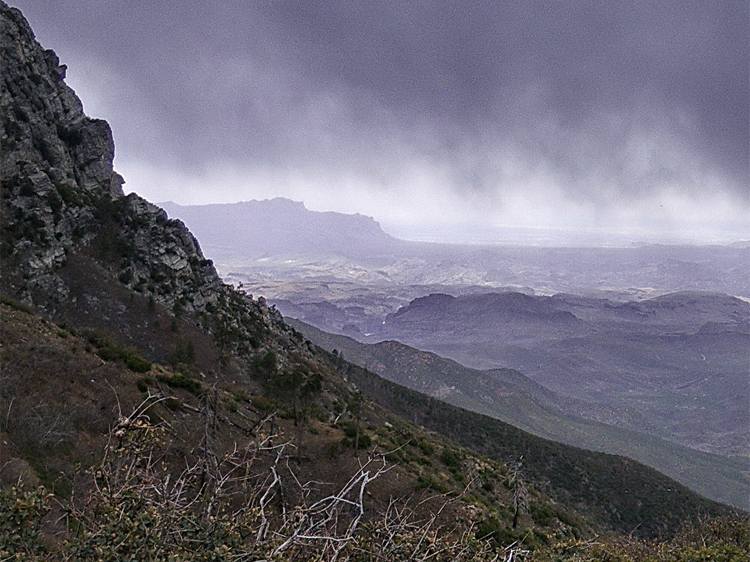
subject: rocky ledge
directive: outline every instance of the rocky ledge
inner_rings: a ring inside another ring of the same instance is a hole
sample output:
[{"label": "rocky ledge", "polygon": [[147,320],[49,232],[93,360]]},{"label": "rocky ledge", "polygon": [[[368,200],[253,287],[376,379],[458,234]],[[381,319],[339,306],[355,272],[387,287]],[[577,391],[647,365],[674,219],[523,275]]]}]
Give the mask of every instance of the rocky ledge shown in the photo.
[{"label": "rocky ledge", "polygon": [[69,299],[70,287],[60,273],[74,253],[91,267],[102,268],[114,284],[122,285],[171,310],[215,314],[224,333],[233,333],[235,342],[249,338],[263,326],[285,329],[277,311],[223,284],[211,261],[205,258],[197,241],[181,221],[169,219],[165,211],[134,194],[123,195],[124,179],[113,170],[114,140],[108,123],[85,116],[80,99],[65,82],[65,68],[53,51],[42,49],[21,12],[0,0],[0,179],[2,202],[0,209],[0,258],[2,262],[3,293],[41,309]]}]

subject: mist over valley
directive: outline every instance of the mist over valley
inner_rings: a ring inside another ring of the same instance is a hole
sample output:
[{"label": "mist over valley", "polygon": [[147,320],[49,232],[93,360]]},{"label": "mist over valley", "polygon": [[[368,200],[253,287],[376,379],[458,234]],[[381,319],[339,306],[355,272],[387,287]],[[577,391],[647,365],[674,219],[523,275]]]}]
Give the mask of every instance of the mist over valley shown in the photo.
[{"label": "mist over valley", "polygon": [[[623,247],[569,247],[442,244],[402,241],[385,234],[372,219],[363,216],[307,211],[301,203],[279,199],[228,205],[183,207],[166,203],[164,207],[195,231],[225,280],[255,295],[262,295],[284,315],[329,333],[348,336],[366,345],[394,341],[453,360],[464,367],[488,373],[498,369],[514,369],[524,379],[559,396],[544,406],[566,415],[669,441],[676,445],[738,461],[737,474],[744,473],[750,461],[750,381],[747,356],[750,349],[750,280],[746,274],[750,247],[746,244],[696,246],[638,245]],[[301,329],[314,341],[357,362],[341,344]],[[436,375],[428,369],[410,383],[418,391]],[[659,448],[653,442],[635,457],[643,460]],[[488,390],[469,377],[469,394]],[[430,391],[443,400],[451,385]],[[747,481],[736,488],[739,497],[747,496]],[[709,478],[715,468],[701,472],[695,481]],[[469,408],[486,412],[479,398]],[[503,419],[503,410],[497,401],[494,415]],[[630,442],[634,438],[621,435],[611,441]],[[548,430],[529,427],[548,437]],[[394,370],[393,381],[404,383]],[[555,438],[571,441],[559,432]]]}]

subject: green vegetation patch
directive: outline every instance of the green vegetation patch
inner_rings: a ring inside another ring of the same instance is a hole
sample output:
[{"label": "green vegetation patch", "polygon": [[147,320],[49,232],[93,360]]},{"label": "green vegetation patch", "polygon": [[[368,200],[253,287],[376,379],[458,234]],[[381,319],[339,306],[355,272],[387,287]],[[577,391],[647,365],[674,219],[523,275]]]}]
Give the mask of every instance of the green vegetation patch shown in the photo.
[{"label": "green vegetation patch", "polygon": [[151,363],[143,358],[133,350],[122,347],[114,343],[106,337],[96,332],[85,332],[84,337],[95,349],[96,354],[102,359],[106,361],[122,361],[128,369],[134,372],[139,373],[149,372],[152,367]]},{"label": "green vegetation patch", "polygon": [[43,520],[47,513],[51,510],[49,493],[42,487],[32,490],[26,490],[14,487],[4,490],[0,490],[0,560],[35,560],[37,556],[45,554],[46,550],[41,531]]},{"label": "green vegetation patch", "polygon": [[344,432],[345,436],[342,440],[342,444],[345,446],[350,446],[359,449],[368,449],[372,444],[372,437],[364,431],[356,422],[349,420],[345,420],[338,423],[338,425]]},{"label": "green vegetation patch", "polygon": [[181,374],[169,375],[161,374],[156,377],[157,381],[164,383],[173,388],[179,388],[184,389],[196,395],[202,394],[204,390],[203,385],[198,381],[180,373]]}]

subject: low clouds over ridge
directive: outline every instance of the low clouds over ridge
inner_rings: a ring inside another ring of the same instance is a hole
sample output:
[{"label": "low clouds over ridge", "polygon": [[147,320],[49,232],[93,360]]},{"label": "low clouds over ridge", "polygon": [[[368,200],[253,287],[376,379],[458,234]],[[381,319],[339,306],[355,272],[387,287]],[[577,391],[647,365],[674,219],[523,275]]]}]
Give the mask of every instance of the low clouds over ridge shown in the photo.
[{"label": "low clouds over ridge", "polygon": [[45,47],[56,49],[69,67],[69,81],[82,97],[88,113],[111,120],[117,145],[116,165],[131,187],[151,199],[195,203],[284,196],[304,200],[310,208],[366,213],[407,233],[409,223],[467,222],[560,227],[683,228],[692,221],[698,228],[738,229],[750,215],[750,176],[748,170],[748,7],[746,2],[472,2],[239,2],[40,2],[25,0],[13,3],[24,11]]}]

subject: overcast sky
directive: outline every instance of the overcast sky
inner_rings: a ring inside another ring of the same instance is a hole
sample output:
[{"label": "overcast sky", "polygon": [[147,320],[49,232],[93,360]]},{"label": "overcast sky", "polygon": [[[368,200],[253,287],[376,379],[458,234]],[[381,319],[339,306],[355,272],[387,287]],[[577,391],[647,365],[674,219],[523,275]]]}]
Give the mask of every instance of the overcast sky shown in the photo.
[{"label": "overcast sky", "polygon": [[68,68],[68,82],[79,94],[89,115],[107,119],[114,129],[117,170],[126,178],[125,188],[149,199],[191,204],[285,197],[303,201],[309,209],[361,213],[375,217],[389,232],[405,236],[434,232],[446,238],[475,234],[486,227],[532,227],[625,232],[645,238],[727,240],[750,236],[748,1],[733,1],[473,1],[238,0],[8,0],[23,11],[44,47],[54,49]]}]

